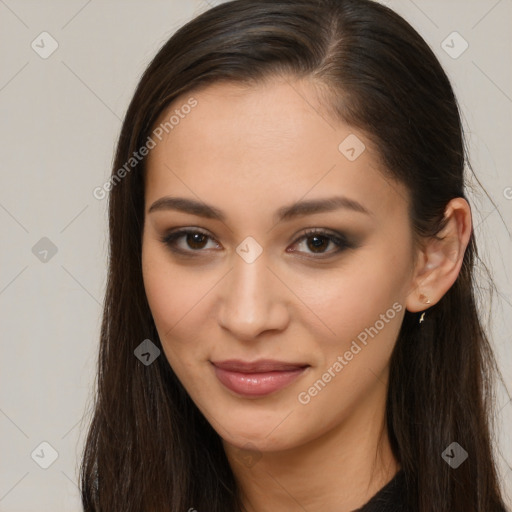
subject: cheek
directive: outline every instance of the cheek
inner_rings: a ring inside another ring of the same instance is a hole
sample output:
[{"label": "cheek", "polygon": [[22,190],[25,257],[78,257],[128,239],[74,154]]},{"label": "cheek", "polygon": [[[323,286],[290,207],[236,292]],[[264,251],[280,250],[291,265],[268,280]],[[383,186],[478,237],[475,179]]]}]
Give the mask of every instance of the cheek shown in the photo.
[{"label": "cheek", "polygon": [[[355,262],[326,279],[309,283],[309,304],[314,304],[311,309],[318,312],[323,321],[336,335],[321,336],[320,328],[314,336],[317,340],[317,353],[321,353],[317,367],[301,388],[297,400],[304,408],[299,410],[306,414],[303,425],[316,423],[316,418],[322,418],[323,428],[330,428],[349,416],[358,405],[370,401],[376,409],[380,390],[385,381],[388,362],[398,335],[405,310],[403,303],[406,281],[404,274],[409,255],[400,249],[393,252],[386,249],[379,250],[374,246],[366,252],[362,251]],[[319,294],[319,284],[323,292]]]},{"label": "cheek", "polygon": [[[147,299],[164,351],[170,363],[176,363],[178,355],[182,359],[181,354],[193,356],[193,340],[194,330],[185,333],[184,330],[189,323],[191,317],[199,311],[201,298],[207,291],[208,283],[196,278],[192,283],[190,273],[174,265],[170,265],[169,255],[158,246],[158,241],[150,241],[143,243],[142,259],[143,279]],[[168,342],[172,338],[172,344]]]},{"label": "cheek", "polygon": [[[317,338],[323,341],[325,347],[328,352],[333,344],[338,351],[362,333],[362,339],[366,330],[377,324],[377,328],[381,328],[384,321],[386,331],[391,331],[387,326],[398,322],[391,322],[403,308],[408,283],[407,272],[410,256],[404,248],[408,245],[403,243],[394,249],[384,245],[380,246],[376,244],[359,250],[353,257],[347,258],[347,265],[342,265],[339,269],[321,272],[299,279],[295,276],[293,281],[300,283],[298,295],[322,323],[317,331]],[[392,339],[396,338],[396,329],[389,333]]]},{"label": "cheek", "polygon": [[185,266],[174,263],[171,255],[161,242],[149,235],[143,240],[142,257],[142,269],[145,291],[153,317],[158,328],[164,332],[173,331],[181,324],[186,322],[200,307],[200,303],[204,296],[213,285],[215,277],[199,266]]},{"label": "cheek", "polygon": [[143,263],[144,271],[144,282],[147,298],[161,343],[164,355],[177,377],[186,388],[189,394],[196,397],[195,401],[198,406],[197,394],[204,386],[201,368],[197,363],[206,357],[202,352],[203,348],[201,344],[196,342],[199,333],[197,328],[198,322],[192,317],[199,312],[198,303],[203,293],[195,286],[191,286],[186,274],[175,268],[171,275],[169,263],[160,261],[149,254]]}]

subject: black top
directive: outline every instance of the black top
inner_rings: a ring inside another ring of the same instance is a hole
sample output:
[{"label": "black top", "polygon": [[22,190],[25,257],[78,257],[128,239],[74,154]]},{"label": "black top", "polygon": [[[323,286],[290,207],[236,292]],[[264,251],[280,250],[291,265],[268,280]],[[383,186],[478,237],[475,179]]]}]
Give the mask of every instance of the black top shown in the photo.
[{"label": "black top", "polygon": [[[352,512],[410,512],[405,503],[405,476],[403,470],[399,470],[393,479],[372,497],[364,506]],[[507,510],[501,505],[496,508],[496,512],[507,512]]]},{"label": "black top", "polygon": [[405,489],[405,482],[403,470],[399,470],[393,479],[390,481],[362,507],[353,512],[407,512],[404,501]]}]

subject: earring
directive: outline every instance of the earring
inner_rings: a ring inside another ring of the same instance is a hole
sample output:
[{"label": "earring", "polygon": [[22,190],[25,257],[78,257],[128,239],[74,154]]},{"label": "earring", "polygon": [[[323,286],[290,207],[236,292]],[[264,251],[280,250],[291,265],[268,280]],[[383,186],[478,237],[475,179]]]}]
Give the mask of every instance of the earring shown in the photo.
[{"label": "earring", "polygon": [[[419,299],[426,304],[431,304],[431,300],[423,294],[420,294]],[[420,325],[423,321],[424,323],[425,315],[425,311],[423,311],[419,319],[419,323]]]}]

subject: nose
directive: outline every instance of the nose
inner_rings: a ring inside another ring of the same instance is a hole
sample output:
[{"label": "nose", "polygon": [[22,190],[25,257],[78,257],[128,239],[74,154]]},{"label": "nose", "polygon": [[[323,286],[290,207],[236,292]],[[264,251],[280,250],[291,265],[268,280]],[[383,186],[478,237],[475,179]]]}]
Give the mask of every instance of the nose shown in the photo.
[{"label": "nose", "polygon": [[233,336],[242,340],[252,340],[265,331],[283,331],[289,323],[289,315],[287,295],[288,290],[269,267],[267,261],[262,253],[253,263],[248,263],[236,255],[233,268],[225,278],[220,291],[218,313],[218,322],[221,327],[230,331]]}]

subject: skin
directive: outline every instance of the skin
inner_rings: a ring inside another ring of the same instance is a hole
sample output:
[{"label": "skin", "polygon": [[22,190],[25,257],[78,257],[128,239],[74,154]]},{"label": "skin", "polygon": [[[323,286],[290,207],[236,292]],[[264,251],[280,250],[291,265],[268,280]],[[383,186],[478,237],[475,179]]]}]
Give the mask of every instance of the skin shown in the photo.
[{"label": "skin", "polygon": [[[391,452],[384,419],[389,360],[406,309],[419,313],[437,302],[452,285],[458,274],[471,229],[471,216],[468,204],[458,197],[449,203],[443,241],[427,241],[420,247],[413,242],[406,189],[382,173],[376,151],[362,133],[327,116],[314,82],[278,77],[255,86],[216,83],[193,93],[198,105],[151,150],[147,163],[142,262],[146,293],[165,355],[184,387],[221,438],[248,511],[350,511],[360,507],[394,476],[399,467]],[[210,361],[232,359],[251,361],[264,358],[311,365],[301,376],[285,388],[261,398],[242,397],[225,388],[216,377]],[[275,222],[273,216],[278,208],[303,200],[327,198],[339,194],[363,205],[368,214],[345,208]],[[358,353],[305,404],[298,401],[349,348],[358,335],[381,319],[395,303],[395,313]],[[165,196],[193,198],[224,211],[224,222],[170,209],[149,212],[152,203]],[[352,245],[338,252],[336,244],[325,238],[316,253],[312,238],[301,238],[307,227],[345,234]],[[169,231],[179,228],[197,229],[209,236],[193,240],[183,236],[174,243],[187,254],[174,253],[162,240]],[[357,159],[350,161],[338,150],[339,143],[353,133],[367,146]],[[235,251],[248,235],[256,240],[263,252],[250,264]],[[189,94],[179,97],[157,123],[189,100]]]}]

